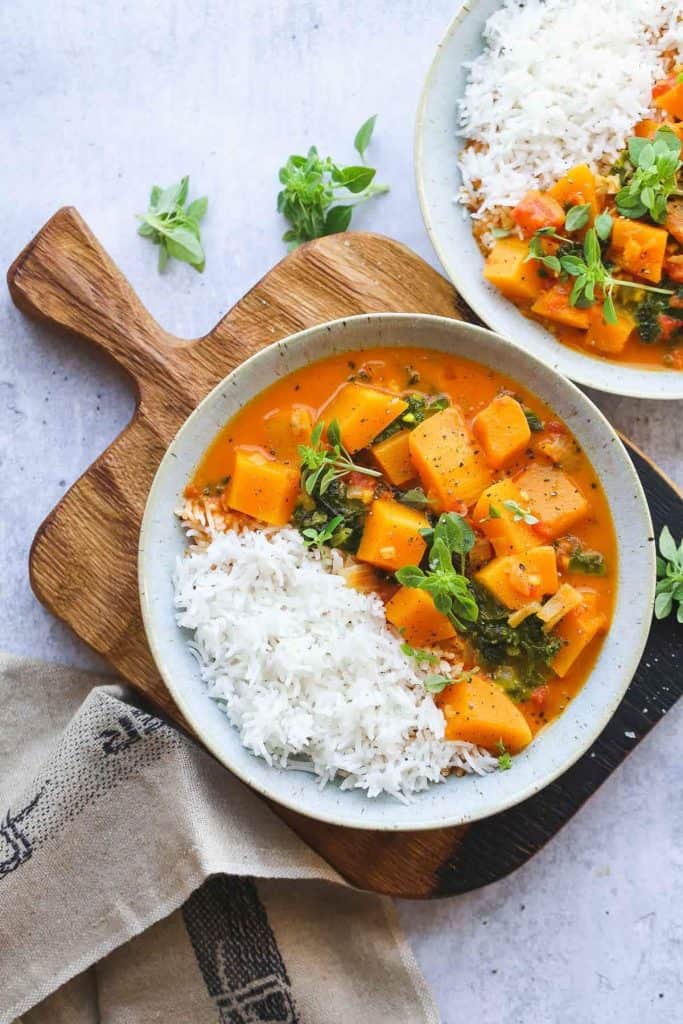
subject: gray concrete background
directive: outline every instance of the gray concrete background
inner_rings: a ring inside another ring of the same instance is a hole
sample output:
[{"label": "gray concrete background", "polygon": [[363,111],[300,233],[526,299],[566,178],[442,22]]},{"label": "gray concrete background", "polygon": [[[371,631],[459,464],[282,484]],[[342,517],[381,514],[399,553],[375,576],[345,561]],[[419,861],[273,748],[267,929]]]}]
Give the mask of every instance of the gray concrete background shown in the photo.
[{"label": "gray concrete background", "polygon": [[[453,0],[350,0],[342,5],[321,0],[199,0],[194,5],[146,0],[122,5],[78,0],[34,0],[29,4],[0,4],[0,115],[2,222],[0,262],[5,268],[43,222],[62,204],[75,204],[163,327],[183,337],[203,334],[282,254],[282,225],[274,211],[278,167],[288,155],[314,143],[341,161],[351,157],[354,131],[371,112],[380,114],[371,157],[392,194],[364,208],[354,223],[397,237],[436,264],[418,210],[412,168],[412,133],[421,82],[441,34],[458,4]],[[683,875],[679,708],[672,712],[552,843],[514,876],[477,893],[435,904],[400,904],[401,919],[448,1024],[476,1015],[508,1024],[589,1024],[608,1012],[620,1021],[671,1024],[682,1019]],[[0,647],[88,667],[99,661],[37,604],[27,583],[26,558],[35,529],[60,496],[126,423],[134,404],[124,376],[93,349],[27,322],[5,297],[0,299],[0,534],[4,565],[0,623]],[[133,214],[145,209],[151,183],[168,184],[189,172],[192,195],[209,194],[210,206],[204,230],[208,266],[203,276],[180,264],[158,276],[154,248],[136,236]],[[683,482],[679,406],[592,395],[608,416],[679,482]]]}]

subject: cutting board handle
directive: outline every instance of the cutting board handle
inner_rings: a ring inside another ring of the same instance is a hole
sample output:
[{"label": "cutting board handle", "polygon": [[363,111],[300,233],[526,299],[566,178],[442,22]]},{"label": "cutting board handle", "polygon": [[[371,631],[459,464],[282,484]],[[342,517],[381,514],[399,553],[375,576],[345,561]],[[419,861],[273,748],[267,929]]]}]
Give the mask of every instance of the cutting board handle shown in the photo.
[{"label": "cutting board handle", "polygon": [[13,301],[24,312],[34,318],[68,330],[104,349],[133,376],[139,385],[156,372],[170,346],[177,345],[178,340],[164,332],[139,301],[129,284],[73,207],[63,207],[51,218],[19,255],[8,270],[8,285]]}]

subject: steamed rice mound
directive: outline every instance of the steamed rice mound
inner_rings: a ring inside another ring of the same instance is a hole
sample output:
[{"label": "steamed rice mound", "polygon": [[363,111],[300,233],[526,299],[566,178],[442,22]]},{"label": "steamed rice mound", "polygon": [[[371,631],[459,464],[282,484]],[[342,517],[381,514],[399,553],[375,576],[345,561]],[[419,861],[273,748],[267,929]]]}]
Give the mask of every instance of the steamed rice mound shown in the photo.
[{"label": "steamed rice mound", "polygon": [[484,773],[497,767],[497,759],[470,743],[444,741],[445,720],[422,682],[429,669],[420,669],[401,650],[401,641],[386,623],[382,601],[376,595],[360,593],[344,583],[340,556],[333,552],[325,563],[318,552],[309,552],[295,529],[266,530],[230,529],[225,532],[208,529],[178,562],[174,580],[178,624],[194,633],[190,643],[211,697],[219,701],[247,748],[277,767],[305,768],[318,774],[322,785],[340,776],[342,789],[359,787],[373,797],[385,791],[403,800],[441,780],[449,770]]}]

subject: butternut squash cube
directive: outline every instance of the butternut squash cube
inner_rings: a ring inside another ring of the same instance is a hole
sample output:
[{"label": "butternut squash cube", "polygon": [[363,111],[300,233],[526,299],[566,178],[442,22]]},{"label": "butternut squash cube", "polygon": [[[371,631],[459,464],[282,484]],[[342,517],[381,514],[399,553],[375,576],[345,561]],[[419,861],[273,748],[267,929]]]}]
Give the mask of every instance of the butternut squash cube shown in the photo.
[{"label": "butternut squash cube", "polygon": [[554,322],[581,330],[585,330],[588,326],[588,311],[570,305],[569,298],[574,281],[559,281],[549,289],[541,293],[531,308],[532,312]]},{"label": "butternut squash cube", "polygon": [[404,430],[373,446],[370,450],[377,467],[392,485],[398,487],[403,487],[415,478],[417,474],[411,459],[409,442],[410,430]]},{"label": "butternut squash cube", "polygon": [[506,478],[497,482],[483,492],[474,508],[472,516],[475,525],[481,529],[489,540],[498,556],[520,553],[538,545],[538,536],[524,521],[514,521],[514,512],[504,505],[504,501],[511,501],[521,506],[523,502],[518,486],[511,480]]},{"label": "butternut squash cube", "polygon": [[661,280],[668,236],[666,229],[657,227],[626,218],[616,217],[613,224],[609,254],[619,268],[637,277],[656,283]]},{"label": "butternut squash cube", "polygon": [[484,585],[502,604],[511,609],[519,609],[534,601],[538,601],[542,596],[554,594],[557,590],[559,584],[555,551],[552,546],[541,546],[531,549],[520,555],[511,555],[496,557],[476,573],[476,579]]},{"label": "butternut squash cube", "polygon": [[500,468],[520,454],[528,445],[531,435],[531,431],[522,407],[515,399],[506,394],[493,399],[489,405],[478,414],[473,423],[473,432],[484,448],[488,463],[494,468]]},{"label": "butternut squash cube", "polygon": [[272,525],[285,525],[290,519],[300,488],[300,473],[298,469],[280,462],[268,459],[259,452],[237,449],[235,453],[234,469],[224,497],[225,502],[230,508]]},{"label": "butternut squash cube", "polygon": [[427,546],[419,531],[428,527],[429,523],[424,515],[396,501],[389,499],[376,499],[372,504],[366,520],[357,556],[360,561],[367,562],[391,573],[406,565],[419,565]]},{"label": "butternut squash cube", "polygon": [[636,328],[636,322],[633,316],[625,310],[617,309],[617,323],[613,324],[607,322],[604,318],[602,304],[596,304],[588,310],[588,329],[584,344],[588,347],[611,355],[623,352],[624,347]]},{"label": "butternut squash cube", "polygon": [[538,263],[535,259],[527,261],[528,251],[528,244],[520,239],[512,237],[498,240],[487,257],[484,270],[484,277],[499,289],[503,295],[512,300],[533,300],[541,290],[543,283],[538,270]]},{"label": "butternut squash cube", "polygon": [[554,185],[548,190],[548,194],[557,200],[564,209],[577,205],[589,204],[591,209],[590,224],[599,212],[599,205],[597,197],[595,176],[587,164],[581,164],[572,168]]},{"label": "butternut squash cube", "polygon": [[454,637],[456,632],[449,619],[437,610],[430,595],[423,590],[402,586],[387,604],[385,610],[387,621],[396,627],[410,644],[418,646],[432,646],[441,641]]},{"label": "butternut squash cube", "polygon": [[380,432],[408,408],[408,403],[400,397],[374,388],[352,383],[348,383],[343,385],[319,411],[318,419],[327,425],[335,419],[338,423],[343,444],[349,452],[353,453],[367,447]]},{"label": "butternut squash cube", "polygon": [[551,466],[533,465],[522,474],[515,481],[522,496],[522,504],[528,506],[536,517],[541,521],[550,538],[555,538],[565,533],[588,514],[589,503],[571,478],[558,468]]},{"label": "butternut squash cube", "polygon": [[425,420],[412,431],[409,438],[410,455],[427,494],[436,500],[439,511],[455,510],[461,502],[472,503],[491,480],[490,471],[481,452],[473,446],[462,413],[453,405]]},{"label": "butternut squash cube", "polygon": [[607,619],[605,615],[597,611],[597,595],[593,592],[582,592],[582,604],[566,614],[553,631],[554,635],[559,637],[564,641],[564,645],[552,660],[551,667],[561,678],[567,674],[581,654],[598,634],[604,632],[607,626]]},{"label": "butternut squash cube", "polygon": [[683,120],[683,85],[678,83],[671,88],[656,97],[653,102],[655,106],[680,120]]},{"label": "butternut squash cube", "polygon": [[499,685],[483,675],[475,675],[468,681],[461,681],[447,687],[437,699],[446,720],[446,740],[472,742],[496,754],[501,742],[511,754],[517,754],[531,742],[532,736],[530,728],[523,715]]}]

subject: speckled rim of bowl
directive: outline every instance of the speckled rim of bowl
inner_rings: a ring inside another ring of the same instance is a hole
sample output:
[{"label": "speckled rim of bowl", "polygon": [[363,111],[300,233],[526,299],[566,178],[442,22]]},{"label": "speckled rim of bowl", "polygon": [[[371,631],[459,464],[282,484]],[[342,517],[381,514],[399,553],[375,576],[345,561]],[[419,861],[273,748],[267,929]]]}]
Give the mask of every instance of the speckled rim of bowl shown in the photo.
[{"label": "speckled rim of bowl", "polygon": [[[526,317],[482,277],[483,258],[472,235],[469,214],[455,200],[460,184],[456,155],[460,144],[456,134],[456,104],[464,86],[465,76],[463,64],[481,52],[481,30],[490,13],[500,6],[500,0],[465,0],[450,24],[438,47],[423,86],[416,119],[414,158],[418,197],[426,229],[438,258],[459,294],[489,327],[529,351],[559,372],[579,383],[605,392],[637,398],[672,400],[683,398],[683,372],[640,368],[593,356],[562,344],[538,323]],[[453,123],[449,128],[449,113]]]},{"label": "speckled rim of bowl", "polygon": [[[151,486],[142,523],[139,546],[139,592],[145,630],[156,665],[184,717],[217,759],[262,795],[290,809],[322,821],[355,828],[397,831],[430,829],[463,824],[501,812],[540,791],[570,767],[592,744],[614,713],[635,672],[649,632],[654,591],[654,549],[651,520],[642,487],[626,451],[604,416],[575,386],[541,362],[490,331],[447,318],[412,314],[368,314],[322,324],[277,342],[248,359],[213,389],[184,423],[163,458]],[[478,777],[450,778],[440,785],[432,785],[407,806],[387,796],[371,800],[356,790],[341,791],[336,783],[321,790],[309,774],[273,768],[244,748],[226,715],[208,698],[183,633],[175,622],[171,576],[174,561],[184,548],[183,534],[172,512],[193,469],[217,430],[246,402],[279,377],[330,354],[377,346],[414,345],[458,354],[522,380],[564,419],[589,455],[608,496],[618,540],[620,562],[614,618],[590,677],[565,712],[545,729],[541,738],[515,759],[513,771]]]}]

